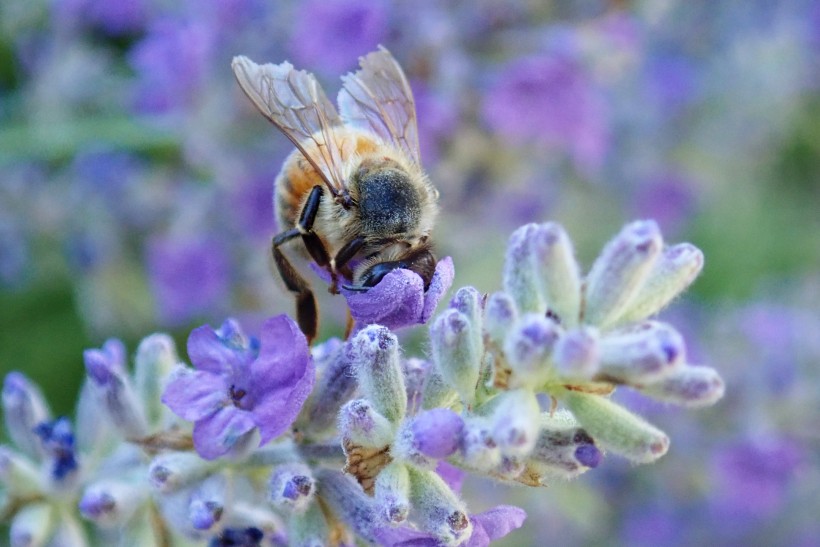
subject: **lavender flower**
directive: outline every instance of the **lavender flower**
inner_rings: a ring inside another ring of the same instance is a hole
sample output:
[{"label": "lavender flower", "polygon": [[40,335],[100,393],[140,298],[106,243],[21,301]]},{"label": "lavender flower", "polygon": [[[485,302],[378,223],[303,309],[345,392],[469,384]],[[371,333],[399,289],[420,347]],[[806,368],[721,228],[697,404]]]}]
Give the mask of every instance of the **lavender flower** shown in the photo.
[{"label": "lavender flower", "polygon": [[294,58],[301,65],[318,67],[329,72],[338,73],[351,67],[350,62],[372,50],[387,38],[389,15],[386,3],[381,0],[373,2],[362,2],[358,0],[310,0],[299,5],[298,13],[291,28],[292,35],[290,47]]},{"label": "lavender flower", "polygon": [[505,66],[498,75],[496,84],[488,91],[483,103],[482,115],[486,123],[503,137],[522,144],[534,140],[567,153],[582,171],[596,170],[602,166],[609,143],[606,106],[601,95],[575,54],[567,52],[550,52],[546,54],[518,59]]},{"label": "lavender flower", "polygon": [[314,370],[305,339],[293,321],[284,316],[277,316],[263,323],[259,345],[247,339],[235,321],[227,320],[217,332],[207,325],[194,330],[188,339],[188,354],[197,370],[178,369],[166,387],[162,400],[179,416],[194,423],[193,437],[195,448],[203,458],[212,459],[226,454],[255,429],[259,431],[261,444],[265,444],[285,431],[297,416],[313,385]]},{"label": "lavender flower", "polygon": [[226,250],[218,238],[194,237],[192,238],[165,238],[152,241],[148,249],[148,264],[150,279],[157,304],[161,322],[167,325],[180,325],[188,322],[209,310],[224,307],[230,283],[230,265]]}]

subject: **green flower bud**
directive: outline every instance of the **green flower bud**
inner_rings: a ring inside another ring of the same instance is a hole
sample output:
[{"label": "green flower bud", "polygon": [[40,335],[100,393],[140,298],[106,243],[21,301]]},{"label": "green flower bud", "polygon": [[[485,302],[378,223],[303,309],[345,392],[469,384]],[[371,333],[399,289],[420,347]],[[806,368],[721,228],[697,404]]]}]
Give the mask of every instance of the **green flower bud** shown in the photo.
[{"label": "green flower bud", "polygon": [[617,236],[607,244],[599,257],[595,262],[586,280],[586,296],[583,322],[605,329],[612,327],[626,312],[651,272],[664,244],[659,229],[654,221],[637,221],[625,226]]},{"label": "green flower bud", "polygon": [[564,396],[568,407],[589,435],[602,447],[612,451],[638,463],[649,463],[664,455],[669,448],[669,439],[667,435],[631,412],[602,396],[570,391]]}]

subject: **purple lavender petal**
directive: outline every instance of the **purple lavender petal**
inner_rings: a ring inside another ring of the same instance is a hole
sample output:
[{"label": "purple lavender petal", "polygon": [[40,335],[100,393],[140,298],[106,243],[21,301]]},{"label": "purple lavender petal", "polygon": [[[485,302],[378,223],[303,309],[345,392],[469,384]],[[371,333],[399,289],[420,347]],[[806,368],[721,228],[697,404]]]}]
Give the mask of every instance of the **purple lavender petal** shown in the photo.
[{"label": "purple lavender petal", "polygon": [[189,336],[187,345],[188,355],[194,367],[201,371],[205,371],[215,374],[229,374],[243,365],[242,349],[228,346],[215,330],[208,325],[204,325],[193,330]]},{"label": "purple lavender petal", "polygon": [[390,272],[375,286],[364,292],[342,290],[350,308],[351,314],[358,325],[379,324],[392,330],[419,322],[424,308],[423,289],[423,283],[421,277],[417,274],[408,270],[398,269]]},{"label": "purple lavender petal", "polygon": [[475,528],[480,526],[492,542],[505,536],[515,529],[520,528],[527,517],[526,511],[518,507],[506,505],[501,505],[487,511],[471,516]]},{"label": "purple lavender petal", "polygon": [[452,284],[455,274],[452,260],[449,256],[443,258],[438,262],[430,285],[424,297],[424,305],[419,323],[426,323],[434,313],[438,303],[442,297],[449,289]]},{"label": "purple lavender petal", "polygon": [[440,460],[437,465],[435,471],[445,482],[453,492],[458,493],[460,492],[466,473],[466,472],[444,460]]},{"label": "purple lavender petal", "polygon": [[209,417],[196,422],[193,429],[193,440],[195,449],[200,456],[208,461],[228,453],[241,437],[253,429],[256,425],[250,412],[244,411],[232,406],[225,406]]},{"label": "purple lavender petal", "polygon": [[180,370],[173,375],[162,394],[161,401],[184,420],[193,422],[211,415],[222,407],[229,403],[228,388],[223,377],[207,372],[190,370],[186,368]]},{"label": "purple lavender petal", "polygon": [[409,528],[405,527],[391,528],[393,527],[383,527],[374,531],[374,537],[379,544],[385,547],[440,547],[440,542],[430,534]]},{"label": "purple lavender petal", "polygon": [[263,444],[285,431],[295,419],[312,389],[315,378],[315,371],[306,340],[296,324],[287,316],[281,315],[265,321],[262,328],[260,354],[251,366],[251,381],[249,389],[254,402],[253,414],[261,435],[260,443]]},{"label": "purple lavender petal", "polygon": [[443,408],[437,408],[418,413],[411,426],[413,434],[414,444],[421,453],[432,458],[443,459],[454,453],[459,445],[464,424],[460,416],[451,410]]},{"label": "purple lavender petal", "polygon": [[442,296],[451,286],[455,274],[451,257],[446,257],[438,262],[435,272],[428,290],[424,292],[421,277],[413,271],[399,269],[388,273],[379,284],[365,292],[341,290],[350,308],[353,317],[359,327],[369,324],[380,324],[392,330],[416,324],[423,324],[429,320]]}]

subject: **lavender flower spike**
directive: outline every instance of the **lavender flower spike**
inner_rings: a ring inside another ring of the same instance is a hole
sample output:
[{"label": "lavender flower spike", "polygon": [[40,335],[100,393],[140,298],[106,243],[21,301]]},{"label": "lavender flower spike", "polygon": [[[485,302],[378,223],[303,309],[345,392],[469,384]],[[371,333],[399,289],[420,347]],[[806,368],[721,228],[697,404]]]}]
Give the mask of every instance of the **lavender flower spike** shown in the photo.
[{"label": "lavender flower spike", "polygon": [[176,414],[186,420],[194,422],[193,439],[196,450],[203,458],[213,459],[228,453],[253,431],[258,430],[262,445],[284,432],[295,419],[312,388],[314,380],[314,369],[305,338],[291,318],[282,315],[267,320],[263,325],[260,346],[248,341],[235,321],[227,320],[218,331],[206,325],[192,331],[188,341],[188,353],[196,370],[178,369],[163,393],[162,400]]}]

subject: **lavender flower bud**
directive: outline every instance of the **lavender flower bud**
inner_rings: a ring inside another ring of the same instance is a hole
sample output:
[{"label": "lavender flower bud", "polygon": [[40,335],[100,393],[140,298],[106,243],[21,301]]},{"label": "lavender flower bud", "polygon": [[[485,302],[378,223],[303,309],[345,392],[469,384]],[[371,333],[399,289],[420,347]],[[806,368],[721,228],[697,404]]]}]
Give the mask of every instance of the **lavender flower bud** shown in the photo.
[{"label": "lavender flower bud", "polygon": [[491,472],[491,475],[497,478],[510,481],[514,480],[520,476],[526,469],[525,462],[517,456],[502,455],[501,461],[497,467]]},{"label": "lavender flower bud", "polygon": [[554,223],[546,223],[538,226],[531,236],[530,243],[541,292],[546,303],[546,310],[539,309],[535,311],[550,311],[565,328],[573,328],[577,323],[580,315],[581,277],[571,241],[562,227]]},{"label": "lavender flower bud", "polygon": [[406,390],[399,360],[397,339],[387,328],[376,325],[372,325],[363,329],[351,340],[348,350],[353,368],[356,372],[359,384],[365,397],[372,402],[375,409],[392,423],[398,423],[406,414]]},{"label": "lavender flower bud", "polygon": [[171,493],[200,480],[212,472],[218,466],[215,462],[202,459],[197,454],[190,452],[170,452],[156,456],[149,466],[148,472],[150,484],[161,493]]},{"label": "lavender flower bud", "polygon": [[7,374],[4,380],[2,395],[3,412],[8,435],[18,449],[28,456],[37,457],[42,455],[39,439],[33,432],[37,424],[50,419],[50,410],[39,388],[28,380],[22,373],[14,371]]},{"label": "lavender flower bud", "polygon": [[473,402],[480,371],[481,353],[475,343],[476,335],[468,317],[455,309],[448,309],[437,318],[430,329],[430,340],[432,357],[438,371],[446,382],[457,391],[464,404],[468,405]]},{"label": "lavender flower bud", "polygon": [[70,514],[63,512],[60,516],[57,526],[48,544],[49,546],[72,547],[86,547],[90,544],[87,538],[84,530],[80,522]]},{"label": "lavender flower bud", "polygon": [[87,519],[92,521],[101,526],[119,526],[125,524],[137,510],[147,499],[147,490],[134,483],[112,480],[103,480],[89,485],[85,490],[79,502],[80,513]]},{"label": "lavender flower bud", "polygon": [[537,439],[540,422],[540,408],[534,391],[525,389],[517,389],[503,393],[496,398],[491,420],[492,424],[492,436],[495,440],[502,455],[510,457],[526,457],[534,447]]},{"label": "lavender flower bud", "polygon": [[534,312],[543,314],[548,307],[542,292],[542,284],[535,267],[535,263],[530,242],[538,231],[538,224],[528,224],[519,228],[511,235],[508,244],[503,271],[503,283],[504,291],[512,297],[521,312]]},{"label": "lavender flower bud", "polygon": [[631,412],[601,396],[570,391],[565,398],[568,407],[589,435],[601,446],[638,463],[649,463],[664,455],[669,448],[669,439],[667,435]]},{"label": "lavender flower bud", "polygon": [[440,476],[434,472],[410,467],[411,497],[411,503],[418,517],[420,528],[434,536],[444,545],[458,545],[470,537],[472,530],[472,525],[464,505],[452,491]]},{"label": "lavender flower bud", "polygon": [[410,509],[410,475],[406,465],[398,462],[393,462],[384,468],[379,474],[375,482],[375,505],[382,519],[392,525],[400,524],[407,519]]},{"label": "lavender flower bud", "polygon": [[601,373],[607,377],[617,381],[634,384],[652,383],[669,374],[685,360],[685,344],[681,335],[669,325],[656,322],[647,322],[632,330],[603,337],[600,344]]},{"label": "lavender flower bud", "polygon": [[410,419],[405,420],[397,435],[391,447],[391,453],[395,459],[410,462],[419,467],[434,469],[436,465],[436,460],[446,458],[456,451],[460,443],[463,424],[461,417],[450,409],[437,408],[422,412]]},{"label": "lavender flower bud", "polygon": [[423,387],[422,404],[422,409],[444,408],[448,408],[458,403],[459,395],[457,391],[446,381],[435,367],[431,367],[427,373]]},{"label": "lavender flower bud", "polygon": [[558,338],[553,351],[552,358],[556,369],[562,377],[577,379],[589,379],[597,373],[600,365],[599,334],[595,327],[583,326],[581,328],[570,330]]},{"label": "lavender flower bud", "polygon": [[438,459],[446,458],[456,451],[459,444],[464,424],[462,418],[456,413],[449,409],[439,408],[422,412],[415,416],[409,423],[409,428],[412,432],[413,444],[424,455]]},{"label": "lavender flower bud", "polygon": [[458,311],[466,317],[470,324],[470,331],[471,338],[470,342],[473,347],[473,353],[480,355],[483,353],[483,335],[482,318],[484,299],[480,293],[473,287],[461,287],[455,294],[450,303],[450,308]]},{"label": "lavender flower bud", "polygon": [[484,327],[489,339],[496,347],[501,348],[508,333],[511,328],[518,320],[518,312],[512,298],[506,292],[497,292],[490,295],[485,306]]},{"label": "lavender flower bud", "polygon": [[308,466],[300,463],[291,463],[293,464],[279,466],[274,471],[269,482],[268,499],[277,508],[298,513],[304,512],[312,502],[315,494],[315,482]]},{"label": "lavender flower bud", "polygon": [[513,372],[512,379],[514,386],[537,388],[549,377],[550,371],[548,364],[551,352],[559,336],[559,328],[554,321],[537,314],[525,314],[507,337],[504,344],[504,353]]},{"label": "lavender flower bud", "polygon": [[28,459],[4,445],[0,445],[0,478],[7,493],[22,498],[33,497],[40,493],[41,487],[40,473],[36,467]]},{"label": "lavender flower bud", "polygon": [[51,505],[42,502],[28,503],[17,512],[11,522],[9,533],[11,547],[37,547],[46,545],[57,523],[54,509]]},{"label": "lavender flower bud", "polygon": [[618,321],[623,323],[641,320],[657,313],[690,285],[701,271],[704,263],[704,257],[702,251],[690,243],[681,243],[664,249],[641,289],[629,305],[627,310]]},{"label": "lavender flower bud", "polygon": [[568,479],[576,477],[590,468],[596,467],[603,456],[596,446],[594,441],[587,433],[567,411],[558,411],[551,418],[547,412],[542,415],[541,427],[536,445],[527,463],[530,472],[539,478],[540,484],[545,484],[547,479],[556,478]]},{"label": "lavender flower bud", "polygon": [[586,280],[586,299],[584,315],[584,322],[606,329],[612,326],[629,310],[629,306],[643,285],[653,268],[662,249],[663,243],[659,229],[654,221],[637,221],[625,226],[617,236],[608,243],[594,264]]},{"label": "lavender flower bud", "polygon": [[188,508],[188,519],[195,530],[209,530],[222,520],[226,504],[226,495],[228,488],[224,475],[218,474],[210,476],[200,483],[190,497]]},{"label": "lavender flower bud", "polygon": [[460,455],[463,462],[466,467],[480,471],[489,471],[501,464],[501,454],[496,441],[492,435],[492,423],[489,418],[473,416],[465,419],[460,448]]},{"label": "lavender flower bud", "polygon": [[309,503],[305,509],[299,512],[292,513],[289,519],[288,537],[292,545],[311,547],[323,547],[331,544],[330,539],[330,529],[327,520],[318,503]]},{"label": "lavender flower bud", "polygon": [[[334,425],[341,405],[351,397],[357,387],[356,374],[343,344],[337,339],[332,339],[318,346],[313,348],[314,358],[320,375],[315,388],[306,406],[310,409],[307,420],[302,424],[302,428],[314,433],[326,432]],[[317,347],[321,353],[317,355]]]},{"label": "lavender flower bud", "polygon": [[105,451],[107,447],[119,441],[110,420],[100,419],[101,415],[106,412],[102,402],[98,396],[97,389],[92,380],[86,377],[82,385],[76,411],[76,441],[78,449],[81,453],[88,453]]},{"label": "lavender flower bud", "polygon": [[378,448],[386,446],[391,443],[394,435],[394,426],[383,416],[374,409],[369,400],[357,399],[349,402],[342,407],[339,414],[339,431],[343,438],[348,439],[358,445],[371,448]]},{"label": "lavender flower bud", "polygon": [[721,399],[725,390],[725,385],[718,372],[709,367],[699,366],[682,366],[657,382],[641,387],[642,392],[652,397],[663,401],[678,404],[689,408],[709,406]]},{"label": "lavender flower bud", "polygon": [[154,334],[145,338],[140,342],[135,356],[134,383],[136,393],[140,401],[144,404],[146,418],[152,429],[156,429],[162,426],[163,418],[170,412],[160,399],[166,378],[175,364],[179,361],[173,339],[165,334]]},{"label": "lavender flower bud", "polygon": [[136,396],[129,380],[122,368],[112,361],[101,350],[85,350],[84,355],[85,364],[88,377],[94,387],[94,391],[112,422],[126,439],[139,439],[146,436],[148,428],[144,410]]},{"label": "lavender flower bud", "polygon": [[318,485],[318,493],[336,514],[340,516],[342,521],[366,541],[375,543],[374,527],[383,522],[379,517],[373,498],[366,495],[358,483],[350,475],[327,469],[318,469],[317,473]]},{"label": "lavender flower bud", "polygon": [[405,379],[408,407],[408,414],[413,415],[421,408],[425,381],[432,368],[431,364],[424,360],[416,358],[402,359],[402,371]]}]

